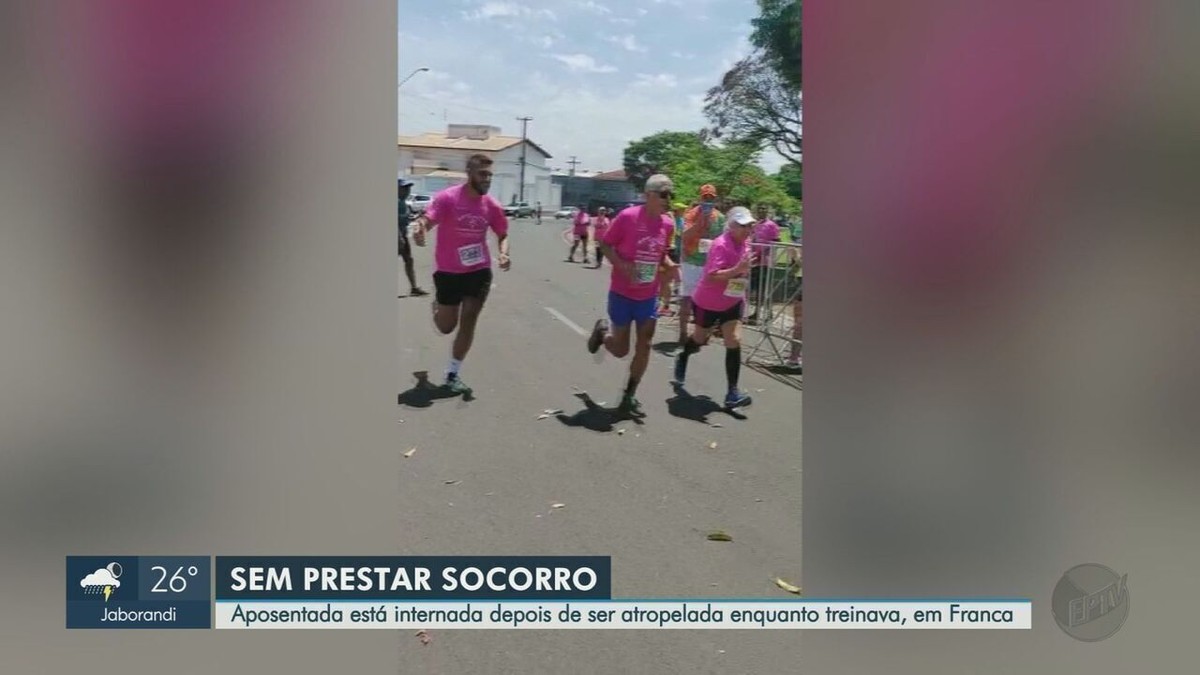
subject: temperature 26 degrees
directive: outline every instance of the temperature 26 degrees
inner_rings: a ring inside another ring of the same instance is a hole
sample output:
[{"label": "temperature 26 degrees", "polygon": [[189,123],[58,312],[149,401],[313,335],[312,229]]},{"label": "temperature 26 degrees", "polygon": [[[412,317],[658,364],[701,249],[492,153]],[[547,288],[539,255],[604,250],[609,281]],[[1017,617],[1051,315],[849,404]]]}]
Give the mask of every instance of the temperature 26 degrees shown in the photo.
[{"label": "temperature 26 degrees", "polygon": [[168,567],[160,565],[155,565],[151,567],[152,578],[154,582],[150,589],[150,593],[173,593],[177,594],[184,593],[188,587],[188,580],[198,577],[200,571],[196,565],[182,566],[175,566],[174,572],[170,572]]}]

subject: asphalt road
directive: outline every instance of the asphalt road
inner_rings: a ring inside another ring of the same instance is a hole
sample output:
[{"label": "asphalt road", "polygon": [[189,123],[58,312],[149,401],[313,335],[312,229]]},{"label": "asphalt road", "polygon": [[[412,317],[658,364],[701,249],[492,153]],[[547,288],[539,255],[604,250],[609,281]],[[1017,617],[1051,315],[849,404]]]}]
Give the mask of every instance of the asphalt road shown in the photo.
[{"label": "asphalt road", "polygon": [[[724,392],[723,348],[710,346],[691,359],[687,397],[677,396],[670,385],[672,358],[655,352],[638,394],[647,415],[640,423],[617,420],[583,402],[584,392],[596,405],[616,406],[629,361],[587,354],[583,332],[603,315],[609,269],[596,270],[565,262],[567,221],[544,220],[540,226],[528,219],[511,222],[512,270],[495,273],[495,283],[461,376],[474,390],[474,399],[434,398],[414,390],[418,372],[428,371],[434,384],[442,383],[452,338],[438,334],[430,321],[430,298],[398,298],[400,343],[399,470],[400,555],[611,555],[614,598],[787,598],[774,578],[800,583],[801,391],[747,368],[742,369],[742,385],[755,399],[738,417],[717,409]],[[429,645],[406,633],[400,636],[401,673],[795,673],[800,662],[797,634],[780,631],[524,631],[434,631]],[[419,284],[431,291],[432,235],[429,248],[414,248]],[[657,340],[673,340],[675,326],[660,325]],[[728,532],[732,542],[708,541],[708,532]],[[556,408],[564,413],[539,420],[538,416]],[[400,271],[399,293],[409,288]]]}]

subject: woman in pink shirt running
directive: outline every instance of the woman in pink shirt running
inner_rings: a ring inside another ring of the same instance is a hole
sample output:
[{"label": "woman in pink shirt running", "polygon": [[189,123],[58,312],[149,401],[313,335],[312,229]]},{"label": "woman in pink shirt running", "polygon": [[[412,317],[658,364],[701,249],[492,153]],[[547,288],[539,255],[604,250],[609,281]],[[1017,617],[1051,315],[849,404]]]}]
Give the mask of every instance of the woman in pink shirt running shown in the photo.
[{"label": "woman in pink shirt running", "polygon": [[595,269],[601,269],[603,261],[603,252],[600,243],[604,241],[605,236],[611,223],[608,217],[608,212],[606,207],[600,207],[595,218],[592,223],[593,229],[593,236],[597,245],[595,252],[596,260]]},{"label": "woman in pink shirt running", "polygon": [[588,264],[588,253],[589,243],[588,230],[590,218],[585,208],[581,205],[575,214],[573,221],[573,242],[568,257],[567,262],[575,262],[574,257],[576,249],[582,244],[582,249],[583,263]]},{"label": "woman in pink shirt running", "polygon": [[741,319],[744,307],[752,258],[749,241],[756,220],[746,207],[734,207],[727,212],[727,230],[713,241],[709,249],[702,276],[692,296],[695,324],[692,334],[686,339],[681,352],[676,358],[674,378],[678,386],[684,385],[689,358],[707,343],[713,328],[719,326],[726,349],[725,364],[728,387],[724,402],[728,409],[751,404],[750,396],[738,388],[741,360]]}]

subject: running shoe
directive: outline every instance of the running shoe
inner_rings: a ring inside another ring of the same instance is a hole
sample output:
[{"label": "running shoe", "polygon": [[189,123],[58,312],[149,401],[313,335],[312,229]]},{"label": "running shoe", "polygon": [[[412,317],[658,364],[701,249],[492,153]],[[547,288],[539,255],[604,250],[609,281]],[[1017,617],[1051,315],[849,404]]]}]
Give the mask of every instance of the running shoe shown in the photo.
[{"label": "running shoe", "polygon": [[735,408],[749,406],[752,401],[751,397],[745,392],[737,389],[729,391],[725,398],[725,407],[730,409]]},{"label": "running shoe", "polygon": [[471,388],[463,382],[459,376],[455,374],[448,374],[446,378],[445,387],[447,390],[455,394],[466,396],[471,394],[472,392]]},{"label": "running shoe", "polygon": [[609,328],[609,324],[607,320],[602,318],[596,321],[592,332],[587,341],[587,348],[589,352],[593,354],[597,353],[604,340],[606,334]]}]

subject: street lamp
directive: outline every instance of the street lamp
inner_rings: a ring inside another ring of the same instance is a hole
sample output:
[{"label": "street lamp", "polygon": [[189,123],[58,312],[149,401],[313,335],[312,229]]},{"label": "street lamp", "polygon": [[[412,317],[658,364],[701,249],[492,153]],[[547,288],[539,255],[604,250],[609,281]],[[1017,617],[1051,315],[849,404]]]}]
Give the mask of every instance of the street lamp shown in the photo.
[{"label": "street lamp", "polygon": [[413,71],[402,80],[398,83],[398,88],[408,81],[410,79],[417,74],[421,72],[426,72],[431,69],[427,67],[420,67]]}]

